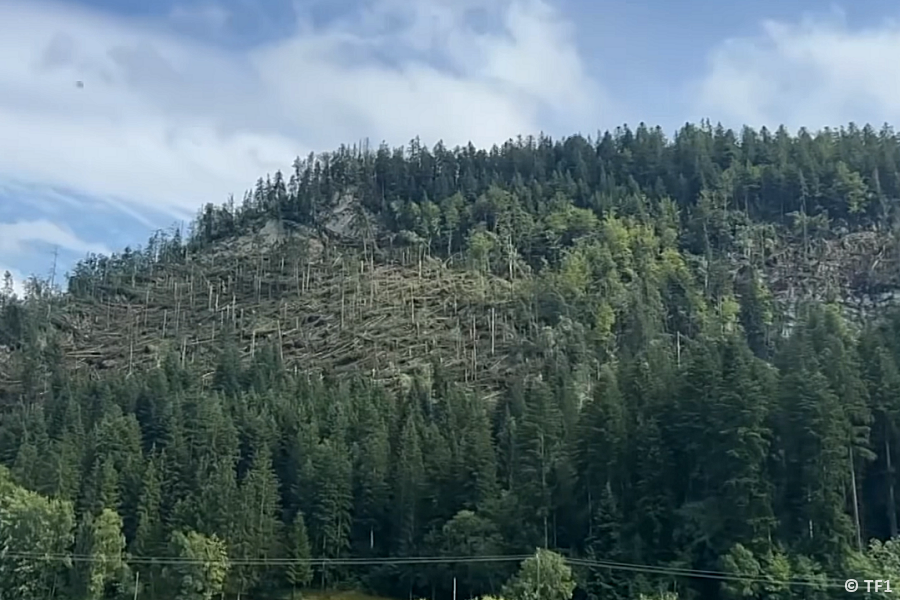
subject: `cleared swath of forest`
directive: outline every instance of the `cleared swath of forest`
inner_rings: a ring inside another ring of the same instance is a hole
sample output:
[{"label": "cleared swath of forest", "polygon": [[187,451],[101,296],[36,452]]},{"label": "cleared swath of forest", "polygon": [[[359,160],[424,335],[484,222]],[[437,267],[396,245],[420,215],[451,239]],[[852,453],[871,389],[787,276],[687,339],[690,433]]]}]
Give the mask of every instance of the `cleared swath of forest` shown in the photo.
[{"label": "cleared swath of forest", "polygon": [[851,127],[814,133],[746,129],[737,133],[703,123],[666,140],[658,128],[624,128],[589,139],[522,138],[494,148],[348,148],[294,162],[293,172],[262,178],[241,202],[205,207],[189,229],[157,234],[142,248],[86,258],[73,269],[65,291],[33,278],[25,298],[0,295],[0,543],[0,587],[18,599],[56,598],[281,598],[295,590],[358,589],[393,597],[529,597],[539,573],[555,578],[551,596],[723,598],[835,596],[846,578],[890,579],[898,561],[895,483],[900,409],[900,318],[892,306],[897,282],[900,139],[890,128]]}]

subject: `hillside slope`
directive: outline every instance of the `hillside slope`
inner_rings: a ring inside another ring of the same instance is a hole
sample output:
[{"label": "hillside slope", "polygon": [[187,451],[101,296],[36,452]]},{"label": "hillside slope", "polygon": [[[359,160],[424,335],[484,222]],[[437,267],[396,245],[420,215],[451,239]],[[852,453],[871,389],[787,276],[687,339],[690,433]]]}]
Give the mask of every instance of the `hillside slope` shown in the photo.
[{"label": "hillside slope", "polygon": [[85,294],[67,296],[55,317],[57,326],[66,331],[62,347],[77,365],[128,370],[148,364],[158,364],[167,352],[174,352],[182,363],[212,365],[224,340],[234,341],[247,357],[266,344],[273,344],[288,367],[311,372],[358,373],[393,381],[400,373],[427,373],[435,360],[462,382],[485,380],[495,382],[510,369],[510,355],[524,338],[513,316],[518,295],[513,284],[493,276],[452,268],[434,258],[401,256],[392,261],[352,247],[331,246],[327,251],[315,239],[301,234],[273,240],[262,233],[223,242],[183,259],[107,283],[100,282]]},{"label": "hillside slope", "polygon": [[671,143],[646,126],[588,139],[522,139],[494,149],[347,150],[296,163],[294,173],[261,180],[240,204],[204,207],[189,232],[157,233],[143,248],[87,258],[74,269],[64,293],[34,279],[24,300],[0,293],[0,541],[0,590],[17,590],[13,600],[53,597],[80,600],[105,587],[110,597],[162,600],[199,583],[215,598],[282,598],[294,588],[360,588],[397,598],[497,595],[523,556],[547,546],[570,561],[582,597],[623,600],[675,591],[684,600],[830,598],[848,577],[890,578],[900,561],[896,469],[900,444],[900,314],[889,307],[899,283],[900,136],[866,127],[810,134],[726,129],[688,125]]},{"label": "hillside slope", "polygon": [[[189,239],[158,234],[145,249],[106,258],[94,257],[77,266],[63,310],[54,315],[65,353],[79,366],[129,368],[158,361],[165,352],[177,353],[180,361],[207,366],[228,329],[246,357],[261,343],[274,342],[289,365],[305,372],[355,370],[386,380],[427,371],[434,362],[448,366],[454,379],[492,389],[523,362],[522,348],[544,347],[561,313],[573,321],[588,347],[607,335],[605,350],[621,346],[630,306],[638,302],[633,272],[654,281],[660,272],[699,292],[712,311],[693,306],[685,310],[709,313],[748,295],[748,276],[772,302],[766,336],[771,340],[793,320],[798,304],[810,299],[840,302],[854,318],[892,301],[898,285],[898,247],[894,224],[898,143],[892,131],[858,127],[790,137],[784,130],[736,133],[706,125],[688,126],[669,144],[658,129],[618,130],[591,143],[577,136],[558,142],[527,138],[491,150],[424,148],[415,141],[406,149],[368,153],[347,149],[295,164],[292,175],[261,179],[240,205],[207,206],[200,214]],[[692,337],[703,328],[697,321],[675,327],[670,315],[652,314],[666,334]],[[599,331],[594,303],[611,312],[611,332]],[[635,264],[635,252],[650,250],[669,259],[653,258],[657,266]],[[662,279],[651,294],[668,303]]]},{"label": "hillside slope", "polygon": [[[167,353],[177,354],[180,363],[197,365],[210,376],[224,340],[237,345],[246,360],[267,344],[273,345],[288,368],[308,373],[365,374],[390,385],[409,384],[409,376],[428,376],[434,364],[440,364],[454,381],[489,392],[497,390],[507,378],[521,368],[540,339],[539,323],[529,316],[536,279],[528,275],[511,279],[469,268],[464,259],[441,260],[413,246],[386,251],[332,243],[327,250],[311,232],[272,235],[280,228],[271,220],[258,232],[223,241],[174,261],[93,284],[89,292],[65,295],[50,312],[63,350],[73,368],[132,370],[160,364]],[[789,324],[799,302],[816,299],[837,301],[858,321],[894,305],[898,274],[894,237],[881,232],[869,231],[816,238],[804,253],[802,243],[784,236],[768,254],[759,275],[775,300],[773,307]],[[740,281],[752,260],[734,255],[727,259],[735,281]]]}]

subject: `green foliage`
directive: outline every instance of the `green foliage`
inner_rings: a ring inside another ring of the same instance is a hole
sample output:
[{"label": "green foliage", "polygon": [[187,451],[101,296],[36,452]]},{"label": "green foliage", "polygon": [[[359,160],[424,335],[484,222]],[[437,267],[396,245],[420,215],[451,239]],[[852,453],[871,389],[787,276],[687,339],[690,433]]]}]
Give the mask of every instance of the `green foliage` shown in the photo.
[{"label": "green foliage", "polygon": [[310,584],[313,578],[313,572],[311,566],[308,562],[312,556],[303,513],[299,511],[295,516],[290,526],[286,531],[286,538],[284,546],[288,558],[294,561],[287,569],[287,580],[292,589],[301,588]]},{"label": "green foliage", "polygon": [[[72,504],[62,500],[46,498],[17,486],[11,482],[7,470],[0,467],[0,548],[4,549],[0,557],[0,588],[18,600],[36,600],[49,597],[63,579],[67,569],[72,566],[71,559],[66,558],[74,540],[74,528],[75,522]],[[45,555],[56,559],[46,560]]]},{"label": "green foliage", "polygon": [[208,537],[192,531],[186,533],[178,532],[173,533],[169,543],[172,556],[180,560],[165,568],[165,575],[171,582],[174,600],[211,600],[222,592],[229,569],[229,562],[225,543],[214,536]]},{"label": "green foliage", "polygon": [[[502,553],[503,540],[492,521],[469,510],[462,510],[444,524],[440,531],[431,534],[430,546],[440,555],[447,557],[469,557],[473,558],[498,555]],[[435,579],[439,579],[445,585],[455,577],[460,595],[473,597],[482,591],[495,589],[502,581],[501,574],[495,564],[474,562],[456,566],[444,565],[442,571],[436,575]]]},{"label": "green foliage", "polygon": [[123,586],[130,580],[129,571],[125,561],[125,538],[122,532],[122,518],[111,509],[103,509],[96,518],[86,515],[79,531],[76,547],[78,555],[91,558],[77,565],[80,571],[78,580],[81,584],[76,588],[86,600],[98,600],[105,597],[107,590],[115,585]]},{"label": "green foliage", "polygon": [[503,597],[509,600],[569,600],[576,586],[571,570],[560,555],[544,549],[539,549],[534,556],[524,560],[517,574],[504,586]]},{"label": "green foliage", "polygon": [[[875,310],[859,328],[845,307],[824,301],[898,288],[894,198],[900,197],[900,136],[866,127],[791,136],[784,130],[734,132],[705,124],[685,126],[672,141],[645,125],[586,139],[521,138],[488,151],[465,148],[346,149],[297,161],[291,174],[262,178],[241,203],[203,209],[186,240],[179,234],[155,234],[145,247],[77,264],[65,296],[33,278],[23,299],[13,297],[8,279],[0,290],[0,575],[4,598],[78,600],[126,594],[136,573],[144,600],[274,597],[288,588],[366,587],[397,598],[495,595],[509,575],[506,564],[469,559],[542,550],[524,562],[503,593],[506,599],[637,598],[692,598],[823,598],[830,580],[864,572],[881,579],[896,571],[897,475],[900,435],[900,315]],[[715,571],[742,577],[721,581],[613,568],[610,563]],[[390,564],[393,558],[431,554],[449,563]],[[335,218],[335,204],[349,198],[351,219]]]},{"label": "green foliage", "polygon": [[788,599],[797,597],[812,598],[820,597],[828,592],[830,581],[823,575],[821,566],[811,559],[802,555],[787,556],[784,552],[777,548],[758,555],[740,544],[736,544],[720,559],[721,570],[731,578],[723,584],[723,591],[726,598]]},{"label": "green foliage", "polygon": [[[279,556],[282,549],[280,544],[282,523],[279,518],[278,482],[272,468],[271,456],[267,447],[263,446],[256,450],[252,465],[234,498],[238,509],[231,512],[232,518],[229,554],[234,558],[263,560]],[[252,589],[262,582],[264,585],[271,582],[271,577],[276,574],[263,567],[252,565],[235,565],[230,572],[234,579],[232,587],[240,592]]]}]

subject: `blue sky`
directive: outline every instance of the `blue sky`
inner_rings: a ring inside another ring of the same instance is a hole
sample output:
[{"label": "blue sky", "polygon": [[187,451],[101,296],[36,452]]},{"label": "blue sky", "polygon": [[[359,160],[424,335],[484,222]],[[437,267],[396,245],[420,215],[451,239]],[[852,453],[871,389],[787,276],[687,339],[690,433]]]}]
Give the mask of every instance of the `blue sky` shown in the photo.
[{"label": "blue sky", "polygon": [[589,134],[625,123],[659,124],[671,133],[684,122],[706,118],[739,128],[742,124],[817,128],[855,122],[896,122],[900,113],[900,4],[883,0],[859,0],[834,5],[811,0],[630,0],[158,0],[84,0],[50,3],[39,0],[1,0],[0,5],[0,271],[10,269],[19,282],[27,273],[47,274],[57,247],[62,271],[87,252],[107,252],[144,243],[151,230],[190,218],[202,204],[241,195],[261,175],[289,165],[294,157],[367,138],[399,145],[418,135],[426,143],[491,145],[521,133]]}]

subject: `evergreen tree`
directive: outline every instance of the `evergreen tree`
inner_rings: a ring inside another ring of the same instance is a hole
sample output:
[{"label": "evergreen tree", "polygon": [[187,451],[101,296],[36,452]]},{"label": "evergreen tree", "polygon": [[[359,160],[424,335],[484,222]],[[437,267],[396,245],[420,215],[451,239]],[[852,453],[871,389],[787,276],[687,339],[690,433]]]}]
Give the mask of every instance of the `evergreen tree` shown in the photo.
[{"label": "evergreen tree", "polygon": [[[348,451],[342,443],[326,439],[316,448],[315,461],[314,498],[311,522],[316,553],[323,558],[339,558],[349,549],[350,541],[349,537],[352,521],[352,482],[351,463]],[[323,565],[320,577],[324,586],[331,582],[333,571]]]},{"label": "evergreen tree", "polygon": [[[535,546],[558,548],[583,573],[582,590],[591,597],[823,598],[831,581],[894,570],[897,535],[896,464],[900,445],[900,313],[874,306],[897,287],[898,231],[893,199],[900,198],[900,139],[889,127],[856,126],[790,135],[785,128],[734,131],[706,122],[681,128],[672,139],[646,125],[581,137],[512,139],[496,148],[342,148],[296,160],[286,182],[281,172],[260,179],[240,204],[206,205],[188,234],[155,232],[145,248],[86,258],[73,267],[67,292],[33,276],[18,297],[6,277],[0,289],[0,591],[12,600],[136,597],[154,600],[276,596],[311,584],[313,557],[334,561],[317,570],[323,587],[363,588],[393,596],[449,597],[498,593],[508,568],[492,561],[362,565],[352,561],[438,554],[446,560],[532,552]],[[510,581],[507,598],[569,597],[571,580],[559,559],[542,550]],[[723,572],[734,577],[719,581],[602,568],[590,560]]]},{"label": "evergreen tree", "polygon": [[310,544],[307,533],[303,512],[298,512],[294,517],[290,525],[286,530],[284,546],[287,552],[287,556],[292,562],[286,570],[286,579],[292,590],[292,594],[296,593],[297,588],[302,588],[310,584],[313,578],[313,571],[311,565],[307,562],[311,557]]},{"label": "evergreen tree", "polygon": [[521,424],[518,428],[516,443],[519,460],[515,491],[522,507],[528,510],[523,525],[531,528],[531,542],[547,547],[552,543],[551,531],[552,519],[555,515],[553,503],[553,475],[556,464],[561,458],[562,421],[561,416],[550,391],[544,383],[534,382],[527,391],[525,412]]},{"label": "evergreen tree", "polygon": [[370,553],[386,546],[381,538],[384,523],[389,509],[390,487],[391,452],[387,428],[382,416],[368,394],[365,394],[360,402],[361,407],[359,417],[361,431],[354,458],[354,496],[355,500],[354,519],[357,524],[356,546],[361,552]]},{"label": "evergreen tree", "polygon": [[852,521],[845,511],[848,476],[848,432],[838,398],[831,392],[826,378],[821,373],[802,367],[784,376],[781,381],[784,428],[783,437],[790,430],[790,444],[785,450],[787,480],[785,484],[784,499],[786,506],[783,515],[791,535],[791,541],[812,554],[835,553],[837,557],[852,544]]},{"label": "evergreen tree", "polygon": [[124,561],[125,539],[122,530],[123,525],[121,517],[114,511],[105,507],[96,518],[87,513],[81,524],[76,539],[76,551],[79,556],[91,557],[78,565],[78,576],[74,592],[80,597],[90,600],[98,600],[105,597],[117,586],[123,586],[129,579],[127,567]]},{"label": "evergreen tree", "polygon": [[581,478],[581,486],[584,496],[584,508],[588,522],[588,538],[593,532],[595,506],[603,494],[609,494],[608,490],[621,490],[625,482],[621,467],[617,462],[622,458],[626,439],[624,406],[615,373],[609,366],[605,366],[602,370],[593,395],[582,411],[577,435],[577,463]]},{"label": "evergreen tree", "polygon": [[156,598],[158,581],[161,575],[161,566],[155,563],[152,558],[164,556],[166,549],[166,533],[161,519],[160,508],[162,503],[161,496],[161,488],[156,457],[152,457],[148,462],[143,475],[144,487],[142,491],[140,504],[138,508],[138,522],[135,537],[131,544],[130,553],[135,556],[144,558],[144,562],[137,566],[139,572],[149,588],[150,597]]},{"label": "evergreen tree", "polygon": [[403,555],[413,555],[422,525],[422,506],[423,488],[425,484],[425,474],[420,442],[419,428],[416,417],[417,412],[411,411],[408,415],[400,435],[393,478],[393,502],[394,512],[392,520],[395,526],[395,541],[394,548],[397,553]]},{"label": "evergreen tree", "polygon": [[[595,512],[591,517],[591,530],[586,543],[586,552],[588,560],[619,562],[628,562],[622,537],[623,518],[613,494],[611,484],[606,484],[597,498]],[[589,572],[585,586],[588,596],[593,600],[603,598],[623,599],[632,597],[628,584],[628,578],[620,571],[598,567],[592,567]]]},{"label": "evergreen tree", "polygon": [[[278,485],[272,468],[271,455],[266,446],[261,446],[254,458],[253,465],[241,485],[238,494],[240,510],[232,513],[235,518],[231,548],[229,554],[234,558],[260,560],[277,557],[281,548],[279,542],[281,535],[279,518]],[[272,573],[264,567],[253,564],[248,565],[238,564],[232,569],[231,574],[235,581],[233,585],[239,596],[251,591],[259,584],[270,584]]]},{"label": "evergreen tree", "polygon": [[494,449],[489,416],[485,407],[478,405],[476,399],[466,398],[466,404],[468,409],[466,423],[460,442],[460,453],[463,458],[464,475],[462,489],[464,496],[463,505],[470,509],[478,508],[497,496],[498,491],[496,453]]}]

